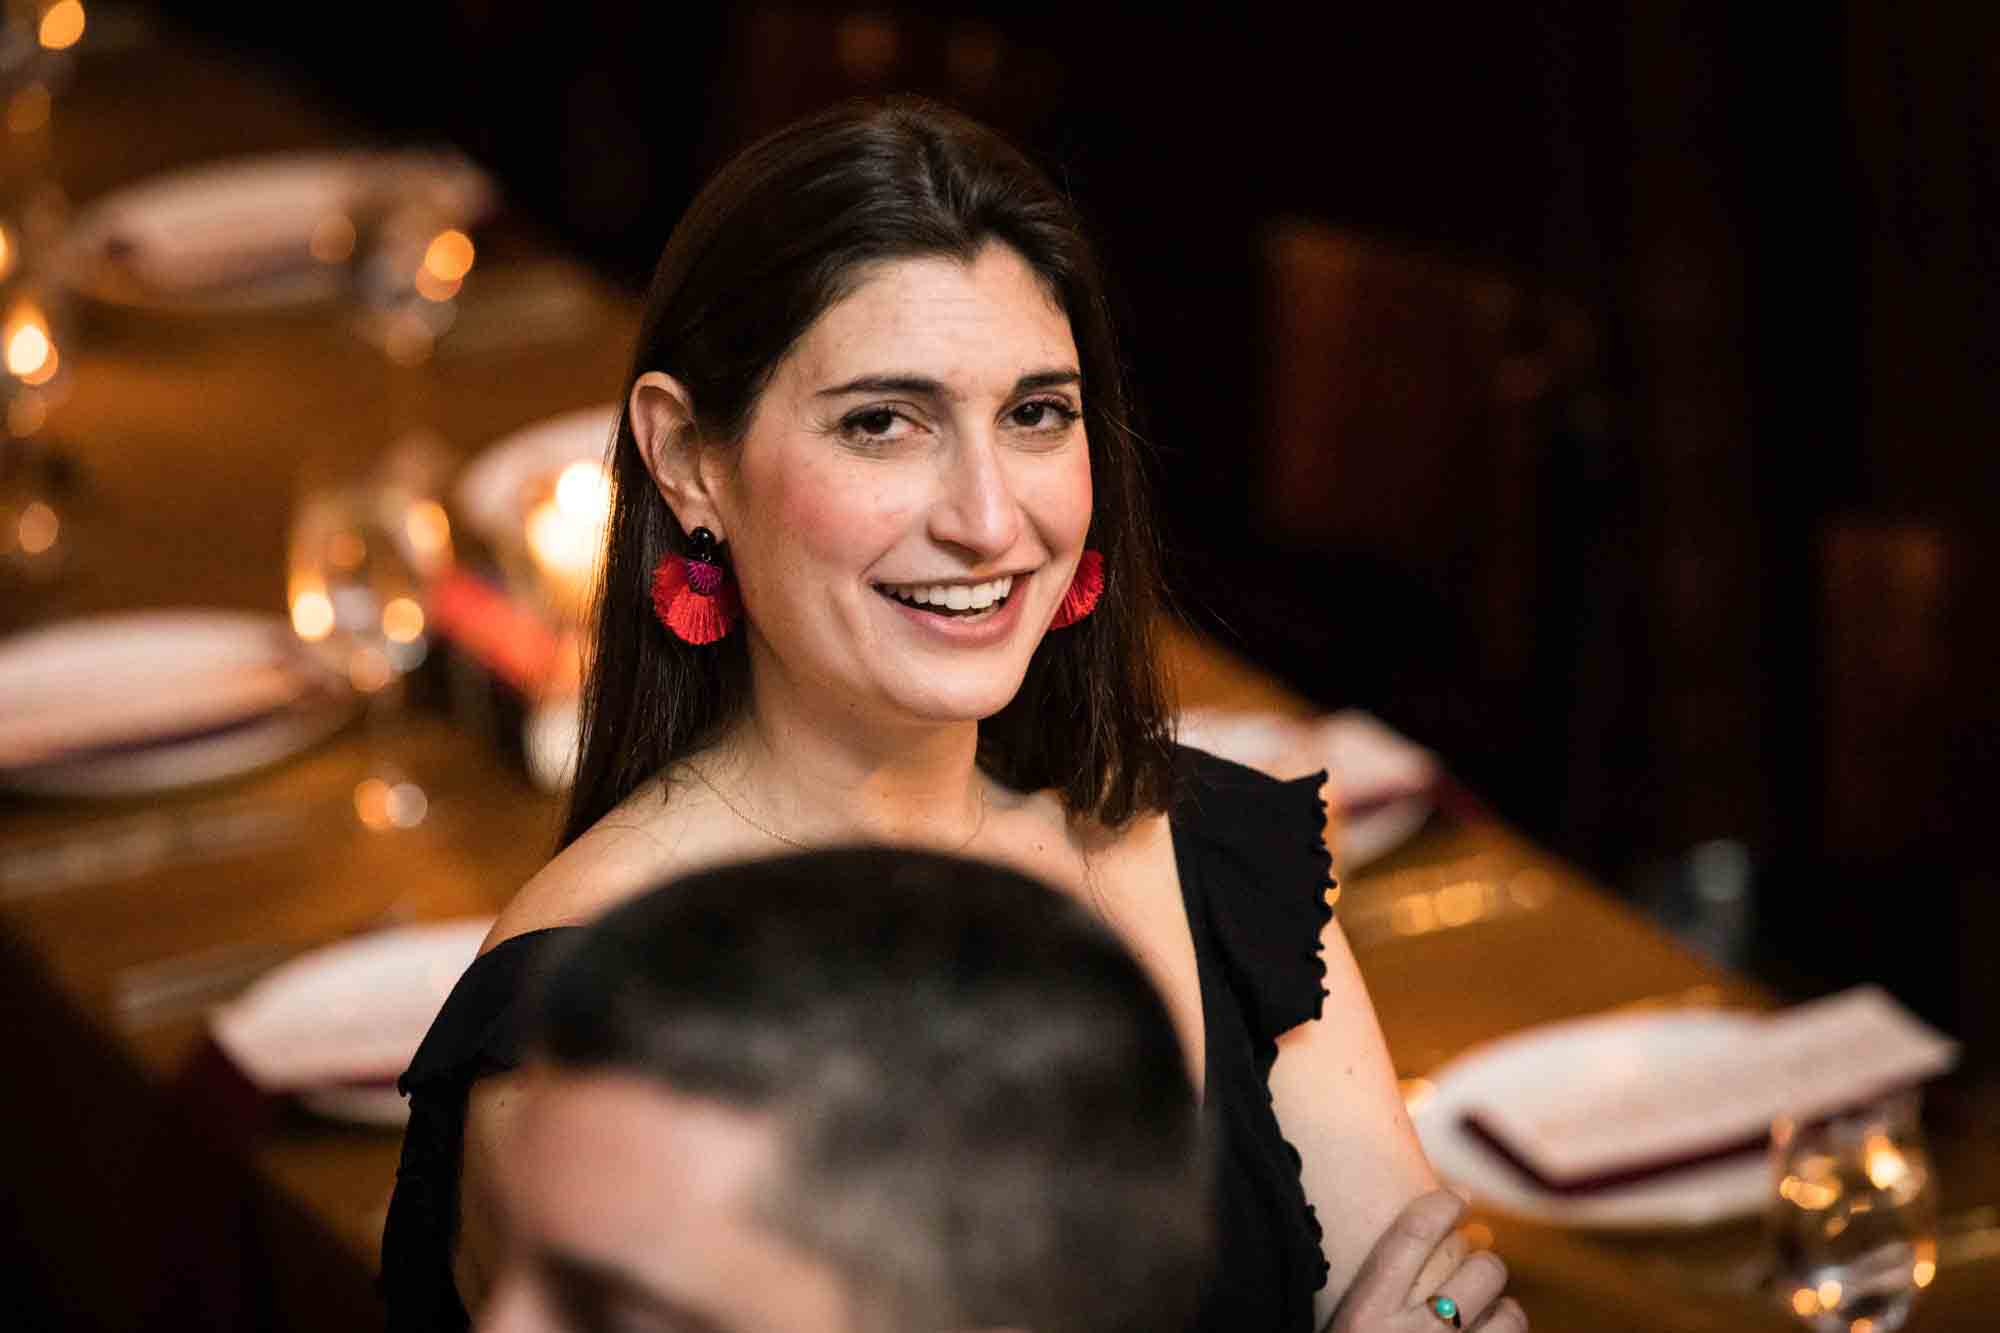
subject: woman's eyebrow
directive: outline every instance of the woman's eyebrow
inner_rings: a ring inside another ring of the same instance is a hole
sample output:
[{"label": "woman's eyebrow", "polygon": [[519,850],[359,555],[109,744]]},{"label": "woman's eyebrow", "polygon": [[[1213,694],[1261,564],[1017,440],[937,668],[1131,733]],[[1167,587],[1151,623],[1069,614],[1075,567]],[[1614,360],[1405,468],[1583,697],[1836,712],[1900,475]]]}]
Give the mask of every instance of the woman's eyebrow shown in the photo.
[{"label": "woman's eyebrow", "polygon": [[[934,377],[914,374],[891,373],[861,376],[817,391],[814,397],[834,397],[860,393],[893,392],[907,393],[954,401],[961,396]],[[1074,368],[1063,367],[1038,370],[1022,375],[1016,382],[1012,391],[1016,394],[1054,387],[1081,384],[1081,374]]]}]

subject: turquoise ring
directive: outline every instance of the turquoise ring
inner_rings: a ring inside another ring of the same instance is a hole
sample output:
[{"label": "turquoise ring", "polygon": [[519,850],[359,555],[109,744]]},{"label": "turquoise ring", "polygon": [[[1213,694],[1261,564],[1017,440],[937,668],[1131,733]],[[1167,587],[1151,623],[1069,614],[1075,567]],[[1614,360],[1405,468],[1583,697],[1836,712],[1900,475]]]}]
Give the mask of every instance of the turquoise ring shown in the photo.
[{"label": "turquoise ring", "polygon": [[1440,1295],[1431,1299],[1429,1306],[1432,1313],[1441,1321],[1447,1323],[1455,1329],[1462,1327],[1460,1312],[1457,1303],[1449,1297]]}]

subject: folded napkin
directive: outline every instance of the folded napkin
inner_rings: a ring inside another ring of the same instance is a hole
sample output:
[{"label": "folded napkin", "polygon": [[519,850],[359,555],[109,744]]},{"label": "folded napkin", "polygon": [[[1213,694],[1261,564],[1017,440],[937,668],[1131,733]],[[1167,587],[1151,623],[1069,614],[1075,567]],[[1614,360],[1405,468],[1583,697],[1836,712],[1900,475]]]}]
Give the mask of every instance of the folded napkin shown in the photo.
[{"label": "folded napkin", "polygon": [[1783,1116],[1812,1121],[1937,1077],[1955,1064],[1959,1046],[1915,1018],[1878,987],[1863,986],[1766,1017],[1717,1028],[1714,1042],[1631,1049],[1593,1068],[1578,1068],[1539,1087],[1515,1087],[1505,1100],[1489,1099],[1466,1107],[1463,1128],[1546,1192],[1561,1195],[1590,1194],[1765,1147],[1771,1123]]},{"label": "folded napkin", "polygon": [[1328,801],[1344,813],[1353,814],[1433,794],[1442,772],[1434,755],[1365,711],[1352,709],[1314,717],[1296,718],[1267,713],[1188,710],[1179,718],[1179,740],[1283,779],[1305,776],[1323,769],[1329,773]]},{"label": "folded napkin", "polygon": [[[291,1095],[332,1105],[359,1089],[384,1090],[406,1068],[455,983],[472,961],[494,921],[489,916],[398,927],[369,933],[305,953],[267,974],[240,997],[210,1013],[209,1030],[215,1046],[261,1093]],[[366,1100],[371,1110],[384,1100],[378,1095]]]}]

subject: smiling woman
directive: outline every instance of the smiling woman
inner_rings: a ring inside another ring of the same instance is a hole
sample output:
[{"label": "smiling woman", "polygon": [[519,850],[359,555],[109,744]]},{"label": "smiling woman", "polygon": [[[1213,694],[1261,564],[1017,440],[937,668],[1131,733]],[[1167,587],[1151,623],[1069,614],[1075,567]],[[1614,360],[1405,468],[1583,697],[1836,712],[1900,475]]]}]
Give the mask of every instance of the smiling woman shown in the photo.
[{"label": "smiling woman", "polygon": [[669,240],[656,273],[611,462],[614,486],[579,769],[561,851],[510,903],[403,1080],[413,1108],[385,1245],[385,1283],[397,1327],[462,1327],[501,1262],[491,1188],[514,1160],[521,997],[570,932],[665,878],[796,848],[861,841],[958,850],[1029,873],[1097,914],[1158,987],[1203,1107],[1214,1163],[1215,1258],[1199,1328],[1302,1331],[1326,1326],[1377,1238],[1434,1181],[1411,1132],[1369,1002],[1330,910],[1318,778],[1285,785],[1172,743],[1153,648],[1159,564],[1121,367],[1096,262],[1068,203],[1040,171],[989,130],[929,103],[846,105],[753,145],[704,188]]},{"label": "smiling woman", "polygon": [[988,241],[971,261],[925,257],[877,262],[855,289],[812,324],[770,376],[739,442],[705,444],[693,396],[673,376],[655,369],[637,378],[630,411],[638,454],[684,532],[703,526],[730,544],[734,574],[750,615],[744,636],[755,718],[814,716],[831,697],[844,700],[842,726],[888,737],[912,725],[996,716],[1013,700],[1077,567],[1091,522],[1091,465],[1070,322],[1017,251]]}]

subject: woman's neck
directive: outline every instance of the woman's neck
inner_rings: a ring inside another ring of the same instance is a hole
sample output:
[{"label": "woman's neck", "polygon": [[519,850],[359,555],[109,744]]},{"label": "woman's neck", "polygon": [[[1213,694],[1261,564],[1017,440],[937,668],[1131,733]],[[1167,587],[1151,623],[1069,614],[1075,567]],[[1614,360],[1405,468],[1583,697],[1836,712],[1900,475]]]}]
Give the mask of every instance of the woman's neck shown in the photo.
[{"label": "woman's neck", "polygon": [[897,721],[795,705],[785,691],[753,689],[753,704],[744,717],[714,748],[692,760],[743,816],[788,839],[808,844],[861,839],[954,849],[968,842],[982,823],[987,796],[976,764],[978,721]]}]

